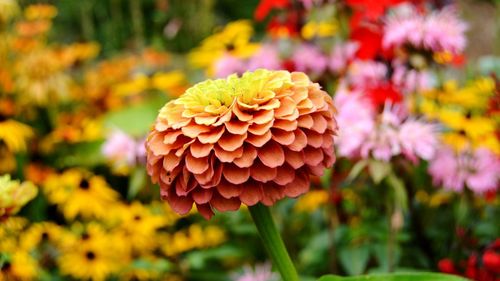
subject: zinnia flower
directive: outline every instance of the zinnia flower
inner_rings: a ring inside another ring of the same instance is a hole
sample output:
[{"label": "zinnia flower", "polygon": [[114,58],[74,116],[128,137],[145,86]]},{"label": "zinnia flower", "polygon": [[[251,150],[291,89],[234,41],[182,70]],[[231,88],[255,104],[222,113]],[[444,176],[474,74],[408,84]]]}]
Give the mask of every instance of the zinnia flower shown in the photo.
[{"label": "zinnia flower", "polygon": [[222,211],[237,210],[242,203],[251,206],[260,202],[268,206],[285,197],[296,197],[308,191],[310,174],[321,175],[324,169],[334,163],[333,139],[338,127],[334,118],[335,109],[331,97],[303,73],[290,73],[286,71],[270,71],[261,69],[254,72],[247,72],[240,77],[232,75],[225,79],[209,80],[198,84],[189,89],[179,99],[171,101],[162,108],[146,143],[147,153],[147,169],[154,183],[159,183],[162,195],[176,212],[183,214],[189,213],[194,202],[202,215],[209,219],[213,214],[212,208]]},{"label": "zinnia flower", "polygon": [[485,192],[497,189],[500,177],[500,159],[490,151],[488,149],[480,148],[470,151],[455,152],[451,147],[444,146],[437,151],[436,155],[429,165],[429,172],[433,178],[435,184],[442,184],[444,188],[458,191],[462,191],[466,186],[476,193],[481,194]]}]

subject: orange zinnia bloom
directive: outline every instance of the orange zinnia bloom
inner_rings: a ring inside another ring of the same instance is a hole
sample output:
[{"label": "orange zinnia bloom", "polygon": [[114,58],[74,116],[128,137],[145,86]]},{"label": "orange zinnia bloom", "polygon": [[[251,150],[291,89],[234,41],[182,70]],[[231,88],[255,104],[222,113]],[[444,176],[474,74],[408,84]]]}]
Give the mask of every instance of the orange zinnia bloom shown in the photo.
[{"label": "orange zinnia bloom", "polygon": [[162,198],[166,200],[177,213],[187,214],[195,203],[203,217],[210,218],[213,214],[213,208],[219,211],[237,210],[242,203],[251,206],[260,202],[270,206],[283,197],[296,197],[308,191],[310,175],[321,175],[326,167],[332,166],[335,160],[333,143],[337,128],[334,116],[335,110],[331,97],[316,83],[312,83],[303,72],[269,71],[260,69],[254,72],[246,72],[241,78],[233,74],[226,79],[208,80],[188,89],[181,97],[166,104],[161,110],[147,141],[147,169],[154,182],[160,185]]}]

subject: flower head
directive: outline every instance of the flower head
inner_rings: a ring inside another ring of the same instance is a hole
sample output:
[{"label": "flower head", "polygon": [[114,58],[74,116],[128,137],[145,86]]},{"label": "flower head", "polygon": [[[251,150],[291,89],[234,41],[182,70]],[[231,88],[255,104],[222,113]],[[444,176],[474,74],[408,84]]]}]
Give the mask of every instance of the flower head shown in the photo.
[{"label": "flower head", "polygon": [[256,265],[254,269],[249,266],[245,266],[242,273],[238,275],[235,275],[233,279],[231,280],[238,281],[274,281],[278,280],[278,278],[277,274],[272,272],[271,264],[269,263],[265,263],[260,265]]},{"label": "flower head", "polygon": [[309,174],[318,175],[334,163],[333,140],[337,127],[334,117],[335,110],[331,97],[303,73],[290,73],[286,71],[270,71],[261,69],[254,72],[247,72],[240,77],[232,75],[225,79],[209,80],[195,85],[179,98],[168,103],[162,108],[146,143],[148,172],[155,183],[159,183],[162,195],[176,212],[184,214],[190,211],[194,202],[202,215],[209,219],[213,214],[212,208],[222,211],[237,210],[242,203],[251,206],[261,202],[267,206],[285,197],[295,197],[309,190]]},{"label": "flower head", "polygon": [[37,194],[37,188],[30,182],[20,182],[15,180],[11,180],[10,175],[4,175],[0,177],[0,218],[14,214],[18,212],[21,207],[34,198]]}]

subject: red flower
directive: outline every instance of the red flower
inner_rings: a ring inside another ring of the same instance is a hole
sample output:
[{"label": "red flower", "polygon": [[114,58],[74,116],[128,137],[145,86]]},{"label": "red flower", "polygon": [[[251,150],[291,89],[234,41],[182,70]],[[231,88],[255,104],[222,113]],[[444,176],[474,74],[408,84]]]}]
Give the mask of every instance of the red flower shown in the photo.
[{"label": "red flower", "polygon": [[261,0],[255,11],[254,16],[256,20],[260,21],[264,20],[269,13],[274,9],[284,9],[288,7],[290,3],[289,4],[289,0]]},{"label": "red flower", "polygon": [[356,10],[362,13],[364,18],[368,20],[374,21],[378,19],[385,14],[385,10],[404,1],[402,0],[376,0],[378,1],[370,0],[346,0],[346,4]]},{"label": "red flower", "polygon": [[377,86],[366,91],[368,96],[375,106],[382,106],[387,102],[385,101],[390,101],[393,103],[397,103],[401,102],[402,98],[402,96],[395,88],[392,84],[388,83],[384,83]]},{"label": "red flower", "polygon": [[483,254],[483,258],[482,256],[484,266],[486,269],[497,274],[500,274],[500,254],[493,250],[488,250]]},{"label": "red flower", "polygon": [[382,48],[382,33],[378,27],[374,26],[373,28],[365,27],[359,27],[353,30],[350,36],[351,40],[359,43],[359,48],[355,56],[360,59],[370,60],[376,58],[377,54],[381,54]]},{"label": "red flower", "polygon": [[298,21],[299,17],[298,13],[294,12],[288,12],[285,17],[280,17],[276,16],[272,18],[267,27],[267,31],[269,32],[271,36],[276,37],[293,37],[298,35]]},{"label": "red flower", "polygon": [[457,274],[457,271],[454,264],[452,260],[448,258],[444,258],[446,259],[441,259],[438,263],[438,268],[441,272],[451,274]]}]

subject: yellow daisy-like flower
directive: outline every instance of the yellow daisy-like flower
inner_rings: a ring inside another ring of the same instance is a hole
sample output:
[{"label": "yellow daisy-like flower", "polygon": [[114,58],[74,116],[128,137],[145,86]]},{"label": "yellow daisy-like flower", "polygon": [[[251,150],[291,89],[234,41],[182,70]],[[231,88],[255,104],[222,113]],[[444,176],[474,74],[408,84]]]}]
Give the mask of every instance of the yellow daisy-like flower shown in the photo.
[{"label": "yellow daisy-like flower", "polygon": [[107,216],[110,206],[116,203],[119,196],[117,192],[110,188],[103,177],[92,175],[89,173],[74,169],[66,171],[59,175],[53,175],[48,178],[43,187],[44,191],[48,198],[49,202],[56,204],[63,214],[66,219],[73,220],[79,215],[86,219],[93,218],[103,218]]},{"label": "yellow daisy-like flower", "polygon": [[127,96],[141,93],[149,88],[149,84],[150,82],[148,77],[144,74],[138,74],[130,80],[129,81],[125,81],[116,85],[113,86],[113,92],[115,95],[122,96]]},{"label": "yellow daisy-like flower", "polygon": [[222,55],[226,53],[239,58],[247,58],[254,54],[259,49],[259,44],[249,42],[254,32],[250,21],[246,20],[239,20],[228,24],[220,31],[203,40],[200,46],[191,51],[188,58],[190,62],[194,67],[201,68],[205,68],[209,74],[212,73],[214,64]]},{"label": "yellow daisy-like flower", "polygon": [[129,262],[128,256],[124,255],[122,251],[115,246],[127,243],[127,240],[122,240],[119,236],[108,234],[96,224],[90,224],[87,228],[84,233],[61,248],[61,254],[59,257],[58,262],[61,273],[78,279],[103,280],[116,273]]},{"label": "yellow daisy-like flower", "polygon": [[8,150],[14,152],[24,152],[27,148],[27,141],[35,135],[31,127],[27,125],[14,120],[13,119],[1,120],[2,116],[0,114],[0,147],[2,142],[5,144]]},{"label": "yellow daisy-like flower", "polygon": [[27,252],[20,250],[11,253],[10,260],[3,263],[0,268],[0,281],[21,280],[35,280],[36,277],[39,276],[40,268],[36,260]]},{"label": "yellow daisy-like flower", "polygon": [[299,198],[294,208],[297,212],[305,212],[309,213],[313,212],[319,208],[320,206],[324,205],[328,202],[329,196],[328,192],[325,190],[312,190],[307,193],[303,196]]},{"label": "yellow daisy-like flower", "polygon": [[223,229],[216,226],[208,226],[204,228],[197,224],[193,224],[186,230],[178,231],[172,234],[165,234],[158,237],[162,246],[161,250],[168,256],[175,256],[181,253],[196,249],[201,249],[213,247],[219,245],[227,239]]},{"label": "yellow daisy-like flower", "polygon": [[19,243],[21,248],[27,251],[29,251],[44,243],[48,242],[57,244],[59,243],[63,234],[63,229],[59,226],[51,222],[43,222],[37,223],[31,225],[26,231],[22,232],[19,238]]},{"label": "yellow daisy-like flower", "polygon": [[22,206],[23,206],[37,195],[38,189],[30,182],[21,182],[17,180],[11,180],[10,175],[0,176],[0,218],[4,217],[9,216],[18,212]]},{"label": "yellow daisy-like flower", "polygon": [[154,213],[154,208],[153,210],[137,201],[128,206],[122,206],[118,211],[121,215],[121,220],[120,225],[116,228],[119,236],[120,234],[124,240],[130,241],[128,243],[134,252],[145,253],[150,251],[158,245],[158,241],[155,239],[156,231],[160,228],[166,226],[168,222],[167,218],[160,212]]},{"label": "yellow daisy-like flower", "polygon": [[336,34],[338,30],[338,26],[335,22],[329,21],[310,21],[304,25],[301,30],[301,33],[302,37],[308,40],[318,37],[319,38],[330,37]]},{"label": "yellow daisy-like flower", "polygon": [[183,71],[175,70],[168,72],[158,72],[153,75],[151,83],[153,88],[159,90],[164,91],[173,96],[176,97],[180,96],[187,88],[189,83],[188,82],[186,76]]}]

